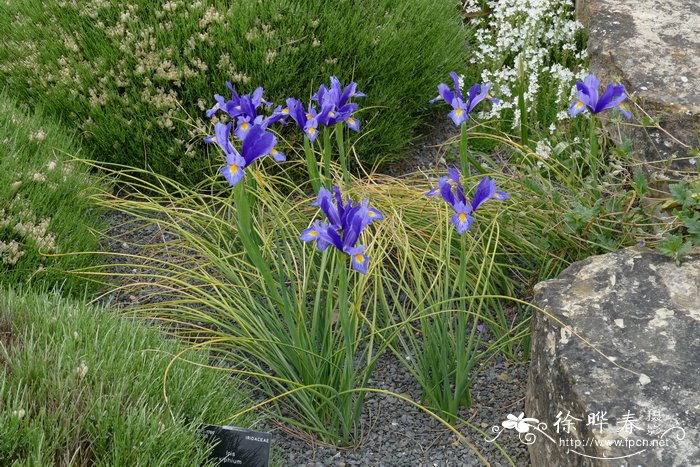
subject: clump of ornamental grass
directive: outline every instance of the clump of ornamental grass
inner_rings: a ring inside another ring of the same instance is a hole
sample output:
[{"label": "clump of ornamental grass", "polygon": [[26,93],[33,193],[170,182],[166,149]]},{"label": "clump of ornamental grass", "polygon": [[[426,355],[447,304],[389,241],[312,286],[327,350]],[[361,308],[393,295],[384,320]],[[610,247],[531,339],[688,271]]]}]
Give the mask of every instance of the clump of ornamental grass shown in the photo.
[{"label": "clump of ornamental grass", "polygon": [[[62,298],[55,293],[38,294],[0,289],[0,462],[4,465],[209,465],[208,454],[211,449],[203,440],[200,431],[203,424],[221,423],[247,403],[240,389],[241,383],[226,373],[208,366],[209,356],[203,351],[191,351],[181,355],[178,342],[165,338],[156,328],[116,315],[105,309]],[[255,422],[251,416],[242,416],[231,422],[247,428]]]},{"label": "clump of ornamental grass", "polygon": [[[482,364],[496,353],[524,336],[528,319],[515,323],[500,323],[492,306],[509,297],[500,295],[494,269],[494,262],[499,244],[499,229],[497,216],[493,216],[489,225],[472,227],[479,207],[490,199],[506,200],[510,196],[496,189],[494,180],[487,177],[482,178],[470,202],[466,197],[459,171],[450,168],[449,177],[441,177],[438,187],[429,190],[428,196],[440,195],[450,208],[435,216],[436,227],[430,241],[436,244],[441,251],[440,258],[432,258],[429,250],[414,250],[408,242],[395,242],[396,249],[392,259],[395,274],[386,276],[384,288],[390,300],[381,300],[388,317],[398,316],[407,329],[397,332],[401,359],[422,388],[424,403],[451,423],[456,423],[460,407],[471,407],[471,384]],[[408,235],[406,227],[401,224],[394,226],[398,235]],[[455,243],[452,226],[460,238]]]},{"label": "clump of ornamental grass", "polygon": [[[220,171],[232,189],[228,195],[213,179],[191,190],[161,176],[156,184],[143,181],[143,171],[121,170],[119,175],[145,196],[133,195],[128,201],[107,197],[109,204],[147,222],[156,222],[180,238],[164,246],[170,253],[142,270],[129,266],[131,273],[158,290],[159,302],[131,308],[133,312],[176,324],[173,331],[196,345],[212,346],[235,370],[255,377],[256,388],[270,398],[251,408],[274,406],[277,418],[318,435],[323,441],[347,445],[357,439],[367,385],[376,360],[392,341],[386,329],[378,329],[380,301],[387,301],[382,285],[385,251],[392,246],[379,239],[390,236],[381,227],[376,237],[366,233],[386,219],[380,210],[366,198],[358,202],[347,197],[353,186],[344,155],[343,123],[353,130],[359,129],[355,103],[347,103],[350,97],[364,97],[354,82],[344,87],[332,76],[329,87],[322,85],[312,99],[320,107],[306,106],[291,98],[268,115],[258,110],[269,103],[263,99],[263,88],[241,96],[231,88],[231,99],[216,95],[216,104],[207,112],[210,117],[221,111],[234,121],[216,123],[214,134],[205,139],[222,149],[226,163]],[[316,220],[302,203],[309,203],[305,185],[290,183],[286,177],[262,175],[253,163],[269,154],[280,163],[287,158],[277,148],[278,139],[270,130],[271,125],[291,118],[305,134],[305,161],[310,177],[309,185],[317,195],[311,206],[319,208],[324,217]],[[473,209],[490,197],[503,196],[487,178],[488,183],[481,188]],[[334,130],[341,168],[331,161],[331,126]],[[319,131],[324,134],[318,162],[312,145]],[[317,254],[310,254],[303,242],[313,243]],[[333,182],[339,178],[344,181],[344,191]],[[240,142],[240,147],[230,139],[232,133]],[[459,276],[466,279],[464,268]]]},{"label": "clump of ornamental grass", "polygon": [[104,182],[90,174],[87,169],[70,159],[81,150],[74,138],[40,112],[30,113],[18,106],[4,91],[0,95],[0,284],[13,285],[22,283],[46,287],[61,285],[65,292],[82,290],[86,284],[82,279],[65,274],[66,270],[87,266],[99,260],[96,255],[62,256],[77,251],[95,251],[98,247],[98,233],[102,227],[96,206],[90,198],[91,194],[104,188]]},{"label": "clump of ornamental grass", "polygon": [[465,32],[454,4],[429,0],[390,0],[382,2],[357,2],[350,0],[314,0],[292,3],[282,0],[258,2],[182,1],[157,2],[137,0],[128,3],[97,0],[43,2],[33,0],[0,3],[0,27],[8,33],[0,54],[0,79],[20,100],[38,106],[80,132],[92,158],[144,168],[183,181],[201,181],[214,161],[203,153],[201,138],[207,131],[204,113],[212,94],[211,84],[230,80],[237,89],[256,83],[264,86],[271,101],[281,104],[290,94],[304,101],[330,74],[358,82],[369,97],[361,116],[366,131],[357,148],[363,163],[370,165],[385,157],[399,154],[425,117],[433,77],[462,66]]},{"label": "clump of ornamental grass", "polygon": [[[147,283],[159,300],[131,307],[128,312],[175,325],[169,330],[194,346],[212,347],[231,372],[249,375],[247,382],[267,397],[264,401],[251,408],[272,411],[279,420],[315,434],[325,441],[345,445],[357,441],[365,387],[382,346],[374,331],[377,305],[371,297],[376,295],[375,271],[381,268],[384,246],[372,235],[363,232],[367,203],[350,206],[359,217],[328,220],[352,223],[338,228],[323,252],[306,245],[303,240],[319,237],[320,230],[308,230],[318,210],[302,189],[281,176],[268,175],[258,168],[246,167],[245,179],[228,189],[217,178],[193,189],[159,177],[158,184],[141,183],[141,171],[120,170],[120,177],[129,180],[138,191],[149,191],[152,195],[132,195],[128,201],[105,194],[103,205],[130,214],[144,223],[157,223],[178,238],[164,245],[153,245],[151,253],[168,252],[145,265],[132,264],[140,257],[123,257],[137,282],[122,287],[135,287]],[[317,200],[329,214],[344,208],[321,195]],[[94,277],[111,272],[91,271]],[[336,246],[354,248],[341,252]]]},{"label": "clump of ornamental grass", "polygon": [[[300,163],[286,163],[266,171],[264,164],[247,167],[245,176],[228,192],[222,180],[213,179],[192,189],[160,177],[158,185],[144,182],[140,170],[120,170],[122,180],[130,180],[137,192],[127,200],[105,195],[104,205],[133,215],[137,222],[153,223],[175,234],[176,240],[150,247],[150,254],[162,252],[144,266],[143,257],[124,255],[124,265],[130,272],[122,288],[147,288],[156,300],[131,307],[129,312],[173,324],[170,331],[194,345],[216,349],[233,372],[251,375],[250,383],[268,397],[248,410],[269,410],[277,419],[314,433],[328,442],[346,444],[355,438],[364,393],[376,391],[366,386],[374,363],[387,346],[400,355],[422,349],[423,343],[408,336],[425,326],[436,325],[434,336],[449,326],[460,327],[459,316],[467,317],[467,340],[477,325],[465,362],[478,366],[496,351],[509,351],[520,359],[527,316],[514,314],[505,304],[528,305],[513,298],[516,283],[553,276],[589,246],[587,239],[562,230],[562,216],[552,216],[558,205],[571,199],[568,194],[552,195],[563,188],[522,178],[498,177],[499,187],[512,196],[504,203],[485,202],[475,214],[468,238],[455,236],[450,218],[459,215],[452,204],[435,202],[424,196],[436,183],[421,174],[403,180],[376,176],[350,180],[354,199],[368,198],[384,219],[364,229],[358,239],[365,248],[357,253],[345,250],[345,229],[340,230],[334,212],[349,203],[345,189],[339,200],[322,193],[311,206],[306,185],[291,184],[280,170],[295,170]],[[449,407],[442,411],[426,397],[425,405],[401,398],[431,413],[444,423],[463,422]],[[88,271],[95,278],[114,275],[105,269]],[[445,394],[444,388],[431,387],[428,372],[423,379],[426,387]],[[334,168],[332,179],[342,180],[342,169]],[[475,373],[463,372],[461,377],[469,384]],[[476,185],[478,179],[464,179],[465,187]],[[465,402],[453,392],[444,399]],[[604,219],[593,219],[588,228],[602,224]],[[319,248],[304,246],[303,240],[314,241]],[[419,364],[410,368],[420,381]],[[436,284],[449,284],[446,296]],[[249,235],[241,234],[241,225],[249,225]],[[429,304],[429,313],[415,312]],[[467,246],[462,262],[462,238]],[[536,156],[520,146],[526,157]],[[241,202],[249,214],[240,215]],[[462,283],[448,279],[466,277]],[[268,262],[259,269],[258,261]]]}]

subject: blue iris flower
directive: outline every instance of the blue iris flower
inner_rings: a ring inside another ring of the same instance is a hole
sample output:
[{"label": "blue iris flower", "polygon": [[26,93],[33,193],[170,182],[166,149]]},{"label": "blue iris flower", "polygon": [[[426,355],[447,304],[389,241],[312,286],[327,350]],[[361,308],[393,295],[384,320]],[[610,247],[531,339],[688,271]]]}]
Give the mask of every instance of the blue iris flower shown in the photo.
[{"label": "blue iris flower", "polygon": [[600,97],[598,93],[600,82],[595,75],[591,74],[585,78],[583,82],[577,81],[576,85],[578,94],[578,100],[571,104],[569,111],[572,117],[588,109],[591,113],[596,114],[601,112],[610,108],[618,108],[623,115],[627,118],[631,118],[632,115],[623,103],[627,96],[624,85],[622,84],[616,85],[609,83]]},{"label": "blue iris flower", "polygon": [[215,134],[204,139],[207,143],[216,143],[224,152],[226,159],[226,165],[220,171],[232,187],[236,184],[245,176],[245,168],[258,158],[270,154],[278,161],[284,160],[284,155],[275,149],[277,138],[266,130],[262,125],[252,123],[245,133],[240,153],[232,144],[229,139],[233,123],[232,121],[226,124],[220,123],[215,124]]},{"label": "blue iris flower", "polygon": [[310,99],[316,102],[320,105],[321,110],[317,118],[319,122],[325,126],[332,126],[340,122],[345,122],[349,128],[355,131],[359,131],[359,120],[351,115],[356,111],[358,107],[356,103],[348,103],[349,99],[353,97],[359,98],[367,96],[365,94],[357,90],[357,84],[353,82],[343,87],[337,77],[333,76],[330,79],[330,87],[326,87],[326,84],[321,84],[318,91]]},{"label": "blue iris flower", "polygon": [[253,120],[257,117],[257,108],[263,105],[269,106],[273,103],[264,100],[262,96],[263,92],[263,88],[259,87],[254,90],[252,95],[247,95],[239,96],[230,82],[225,82],[231,93],[231,99],[227,101],[222,95],[215,94],[216,105],[207,111],[205,116],[210,117],[220,110],[226,112],[230,117],[234,119],[242,115],[249,117]]},{"label": "blue iris flower", "polygon": [[485,99],[488,99],[495,103],[501,102],[499,100],[490,96],[489,92],[491,88],[491,84],[474,84],[468,91],[466,99],[462,92],[460,80],[458,75],[454,71],[449,74],[453,78],[454,88],[452,89],[446,84],[442,83],[438,85],[438,96],[429,102],[432,103],[442,99],[454,108],[448,115],[453,121],[458,126],[469,119],[469,115],[479,103]]},{"label": "blue iris flower", "polygon": [[352,199],[348,198],[347,202],[343,202],[340,190],[337,186],[333,186],[334,193],[324,188],[320,189],[317,199],[312,205],[320,207],[329,222],[315,220],[310,227],[301,232],[300,239],[306,242],[315,241],[318,249],[322,251],[332,245],[337,249],[349,255],[354,269],[363,274],[367,272],[369,258],[365,253],[366,246],[356,244],[364,228],[376,220],[385,219],[381,212],[370,206],[367,199],[355,204]]},{"label": "blue iris flower", "polygon": [[307,136],[312,143],[315,140],[318,135],[318,122],[316,109],[311,104],[305,111],[303,104],[298,100],[294,98],[288,98],[286,101],[287,107],[279,111],[279,113],[292,118],[297,125]]},{"label": "blue iris flower", "polygon": [[438,181],[438,185],[426,193],[426,196],[433,196],[440,194],[445,202],[447,202],[453,209],[455,213],[450,220],[456,228],[459,234],[465,233],[471,226],[473,222],[472,214],[486,201],[490,199],[503,200],[510,198],[509,195],[496,189],[496,181],[488,177],[482,178],[476,188],[473,198],[470,203],[467,199],[461,181],[461,175],[457,169],[451,168],[448,171],[448,176],[441,177]]}]

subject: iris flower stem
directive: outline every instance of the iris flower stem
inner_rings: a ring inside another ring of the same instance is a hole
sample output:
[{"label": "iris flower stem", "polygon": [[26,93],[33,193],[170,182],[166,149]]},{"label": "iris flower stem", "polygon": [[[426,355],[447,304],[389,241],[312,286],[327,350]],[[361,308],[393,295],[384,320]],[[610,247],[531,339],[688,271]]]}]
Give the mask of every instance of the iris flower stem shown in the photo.
[{"label": "iris flower stem", "polygon": [[344,136],[344,129],[342,125],[336,125],[336,143],[338,148],[339,156],[339,160],[341,165],[343,177],[344,185],[344,189],[348,190],[349,186],[349,175],[347,157],[345,149]]},{"label": "iris flower stem", "polygon": [[238,232],[244,247],[245,252],[249,259],[261,274],[266,285],[268,296],[272,298],[279,307],[283,308],[285,303],[280,294],[277,283],[274,279],[270,270],[269,266],[265,261],[260,250],[259,241],[255,233],[251,215],[250,205],[246,188],[246,181],[244,180],[235,185],[233,189],[237,215]]},{"label": "iris flower stem", "polygon": [[593,114],[590,118],[589,133],[589,142],[591,154],[591,158],[597,166],[598,161],[598,157],[599,149],[596,127],[597,127],[597,121]]},{"label": "iris flower stem", "polygon": [[[451,383],[450,385],[450,357],[449,359],[450,345],[439,345],[440,353],[439,364],[441,369],[440,374],[440,381],[438,384],[442,384],[442,403],[436,401],[441,408],[450,400]],[[451,297],[454,291],[450,285],[452,284],[450,263],[452,244],[452,229],[448,229],[446,235],[445,250],[443,256],[445,259],[445,288],[444,297]],[[435,330],[439,334],[437,342],[449,343],[452,338],[450,334],[449,314],[444,318],[436,318],[436,320],[432,325]],[[445,303],[442,307],[447,307]]]},{"label": "iris flower stem", "polygon": [[459,266],[457,280],[457,291],[460,299],[456,302],[458,307],[456,321],[455,338],[456,364],[454,378],[454,391],[451,395],[449,401],[449,411],[448,418],[452,422],[457,413],[458,409],[463,398],[461,393],[464,392],[460,388],[465,377],[466,362],[468,350],[465,348],[468,316],[467,313],[468,300],[466,298],[466,268],[467,264],[466,257],[466,235],[460,235],[460,249]]},{"label": "iris flower stem", "polygon": [[308,173],[313,190],[314,193],[318,193],[320,187],[320,183],[317,163],[313,149],[310,142],[309,142],[308,138],[304,138],[304,149],[306,162]]},{"label": "iris flower stem", "polygon": [[525,99],[526,84],[523,59],[523,55],[521,53],[518,57],[518,104],[520,116],[521,144],[526,147],[529,146],[528,121],[528,114]]},{"label": "iris flower stem", "polygon": [[[322,253],[316,292],[313,308],[313,318],[311,324],[311,334],[315,337],[317,348],[323,349],[329,344],[326,340],[328,335],[328,331],[330,324],[330,316],[325,316],[321,312],[320,306],[322,301],[321,297],[324,281],[327,275],[328,249]],[[328,281],[331,281],[329,276]],[[332,315],[332,309],[330,314]]]},{"label": "iris flower stem", "polygon": [[[337,284],[338,290],[339,320],[341,324],[344,338],[345,356],[343,368],[344,373],[343,380],[343,385],[345,390],[354,388],[353,380],[354,372],[354,338],[356,330],[356,324],[350,314],[350,309],[347,294],[348,289],[347,266],[344,261],[341,261],[339,267],[339,275]],[[344,426],[344,435],[350,437],[354,420],[352,416],[353,409],[352,402],[353,394],[344,394],[343,398],[350,398],[350,400],[344,401],[342,409],[346,415],[343,422]]]},{"label": "iris flower stem", "polygon": [[470,175],[469,164],[470,164],[476,169],[479,174],[483,175],[487,173],[487,172],[468,150],[468,142],[467,125],[464,121],[461,126],[460,143],[460,154],[462,173],[466,176]]},{"label": "iris flower stem", "polygon": [[323,135],[323,152],[324,172],[323,176],[324,182],[324,186],[330,190],[332,184],[331,169],[332,147],[330,137],[330,130],[328,127],[324,127],[322,131]]},{"label": "iris flower stem", "polygon": [[[491,252],[492,247],[495,250],[498,244],[499,230],[496,217],[494,217],[489,229],[489,236],[484,257],[484,261],[482,261],[476,283],[473,290],[482,296],[477,303],[476,311],[472,318],[472,324],[469,338],[466,344],[467,360],[462,367],[458,367],[463,371],[463,376],[460,380],[456,382],[456,394],[459,394],[461,404],[469,408],[472,402],[470,388],[471,380],[470,375],[472,370],[480,356],[477,355],[479,344],[479,338],[477,333],[478,317],[482,316],[482,311],[485,301],[484,297],[487,293],[487,288],[490,281],[482,279],[491,277],[493,266],[493,258],[496,251]],[[490,257],[490,261],[486,259]]]}]

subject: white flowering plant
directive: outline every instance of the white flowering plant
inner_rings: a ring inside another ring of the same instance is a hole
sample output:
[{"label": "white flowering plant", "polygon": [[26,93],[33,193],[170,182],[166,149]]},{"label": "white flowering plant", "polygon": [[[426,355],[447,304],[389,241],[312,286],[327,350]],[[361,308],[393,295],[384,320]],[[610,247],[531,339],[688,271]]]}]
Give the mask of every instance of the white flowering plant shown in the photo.
[{"label": "white flowering plant", "polygon": [[501,100],[481,116],[491,118],[500,118],[509,122],[512,128],[516,129],[535,120],[544,128],[558,120],[569,118],[567,108],[571,100],[575,79],[582,79],[586,72],[583,66],[586,54],[583,44],[582,26],[574,17],[574,8],[571,2],[559,0],[491,0],[487,2],[480,0],[467,0],[463,6],[467,14],[483,10],[486,2],[489,14],[476,16],[469,20],[476,29],[468,62],[479,75],[475,79],[493,84],[492,94]]}]

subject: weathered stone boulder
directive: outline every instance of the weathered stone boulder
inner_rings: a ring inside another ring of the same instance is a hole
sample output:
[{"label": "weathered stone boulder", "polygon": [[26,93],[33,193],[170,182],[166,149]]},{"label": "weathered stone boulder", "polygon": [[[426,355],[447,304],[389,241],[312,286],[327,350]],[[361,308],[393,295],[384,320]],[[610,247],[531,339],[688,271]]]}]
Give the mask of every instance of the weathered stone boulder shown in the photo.
[{"label": "weathered stone boulder", "polygon": [[696,0],[576,0],[577,17],[588,29],[588,53],[591,61],[590,70],[604,82],[622,81],[629,92],[635,94],[642,109],[668,133],[638,124],[644,121],[644,114],[636,110],[636,125],[621,125],[622,132],[632,141],[634,153],[650,172],[662,179],[675,180],[697,177],[696,158],[690,148],[698,149],[700,133],[700,2]]},{"label": "weathered stone boulder", "polygon": [[547,313],[535,312],[532,325],[532,355],[526,399],[526,415],[548,425],[530,431],[536,438],[529,447],[533,466],[700,466],[700,257],[695,256],[678,267],[675,262],[646,249],[631,248],[574,263],[556,279],[536,285],[534,303]]}]

